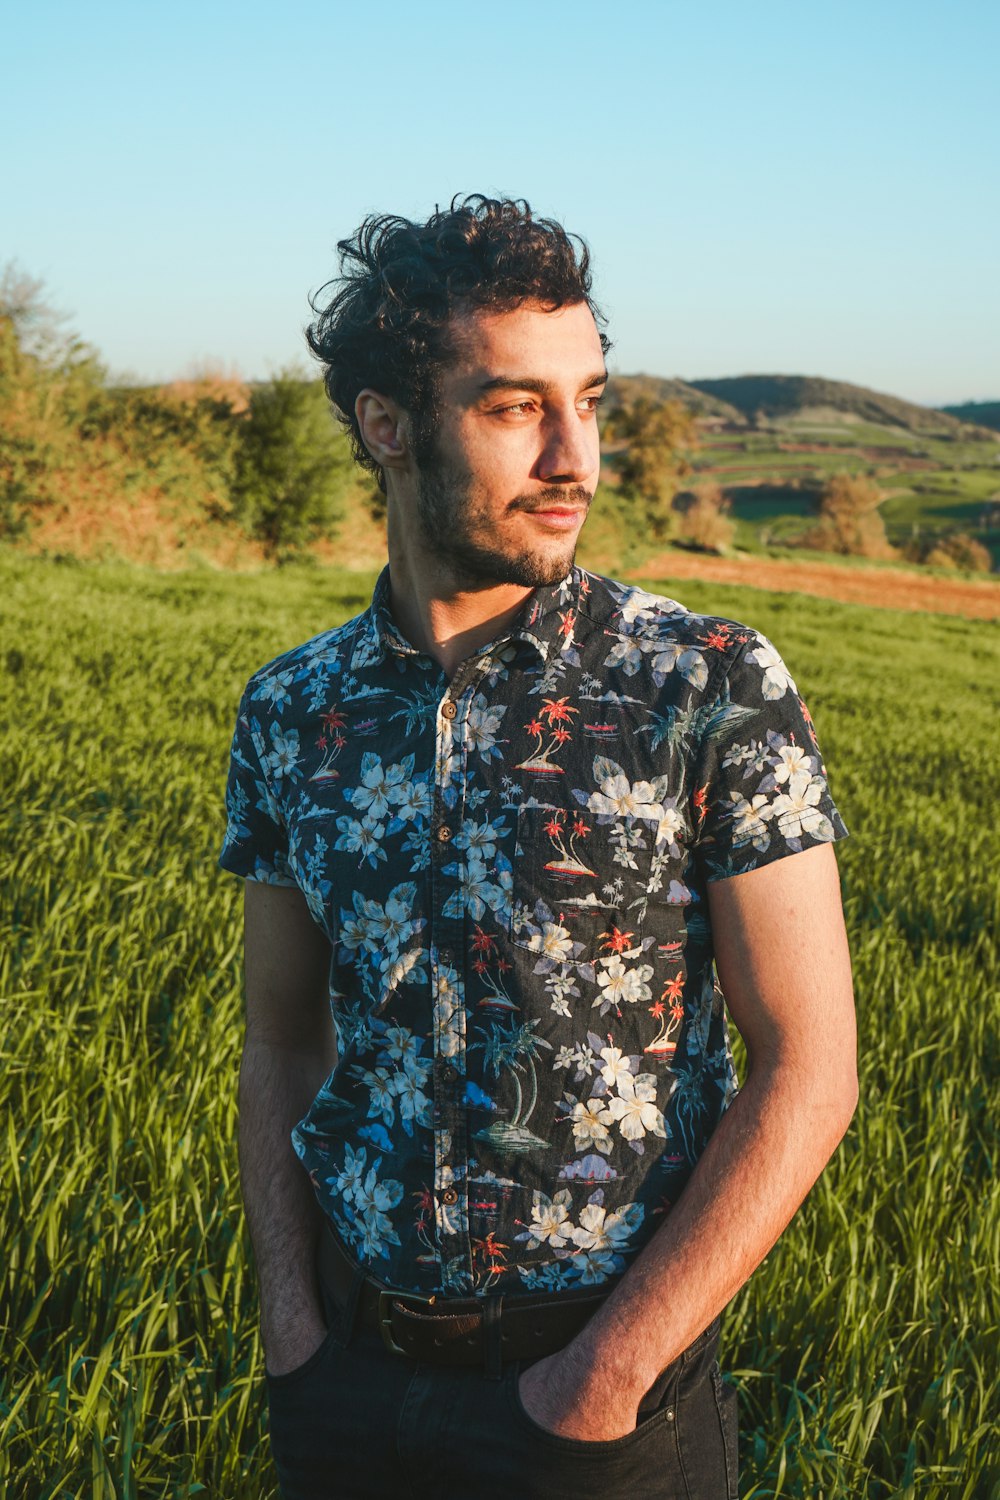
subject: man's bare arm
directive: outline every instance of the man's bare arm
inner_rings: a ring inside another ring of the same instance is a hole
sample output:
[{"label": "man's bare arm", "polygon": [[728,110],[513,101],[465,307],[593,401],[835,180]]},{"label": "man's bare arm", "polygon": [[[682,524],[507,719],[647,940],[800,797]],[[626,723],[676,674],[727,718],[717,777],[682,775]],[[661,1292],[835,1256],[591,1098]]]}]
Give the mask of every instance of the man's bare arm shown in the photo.
[{"label": "man's bare arm", "polygon": [[678,1202],[605,1303],[567,1349],[530,1367],[521,1377],[521,1396],[532,1417],[551,1430],[586,1440],[612,1438],[634,1429],[638,1403],[657,1375],[711,1322],[755,1269],[783,1231],[844,1134],[857,1100],[855,1017],[849,959],[834,851],[828,844],[708,887],[718,972],[729,1007],[747,1046],[749,1077],[718,1126]]},{"label": "man's bare arm", "polygon": [[246,881],[244,906],[247,1021],[239,1084],[239,1155],[242,1193],[259,1277],[265,1355],[271,1372],[279,1375],[303,1362],[322,1340],[325,1329],[315,1270],[315,1244],[322,1217],[309,1180],[290,1143],[290,1129],[304,1115],[335,1061],[335,1043],[327,996],[330,947],[297,889]]}]

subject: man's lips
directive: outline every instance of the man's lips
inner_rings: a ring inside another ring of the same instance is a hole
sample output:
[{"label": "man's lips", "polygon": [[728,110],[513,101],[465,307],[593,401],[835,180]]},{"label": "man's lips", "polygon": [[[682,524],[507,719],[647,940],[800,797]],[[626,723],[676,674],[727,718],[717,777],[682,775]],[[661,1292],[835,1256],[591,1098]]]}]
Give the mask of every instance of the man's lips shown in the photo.
[{"label": "man's lips", "polygon": [[586,515],[585,507],[563,506],[542,506],[528,509],[527,513],[549,526],[559,529],[569,529],[581,522]]},{"label": "man's lips", "polygon": [[568,529],[586,519],[591,498],[585,491],[574,496],[558,495],[532,502],[521,502],[517,507],[549,526],[559,529]]}]

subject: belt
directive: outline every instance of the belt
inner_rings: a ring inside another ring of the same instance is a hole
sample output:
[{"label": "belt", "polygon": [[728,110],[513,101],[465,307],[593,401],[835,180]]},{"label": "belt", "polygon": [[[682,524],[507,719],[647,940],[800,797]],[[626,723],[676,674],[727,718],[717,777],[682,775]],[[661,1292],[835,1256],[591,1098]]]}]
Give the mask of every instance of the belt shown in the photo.
[{"label": "belt", "polygon": [[324,1226],[320,1236],[318,1264],[321,1281],[330,1298],[342,1309],[350,1309],[355,1298],[358,1315],[365,1325],[377,1328],[385,1346],[391,1353],[434,1365],[481,1365],[491,1374],[501,1361],[542,1357],[566,1346],[607,1297],[608,1289],[594,1294],[563,1293],[556,1296],[527,1294],[509,1298],[499,1295],[461,1299],[412,1293],[393,1288],[364,1272],[349,1256],[331,1228]]}]

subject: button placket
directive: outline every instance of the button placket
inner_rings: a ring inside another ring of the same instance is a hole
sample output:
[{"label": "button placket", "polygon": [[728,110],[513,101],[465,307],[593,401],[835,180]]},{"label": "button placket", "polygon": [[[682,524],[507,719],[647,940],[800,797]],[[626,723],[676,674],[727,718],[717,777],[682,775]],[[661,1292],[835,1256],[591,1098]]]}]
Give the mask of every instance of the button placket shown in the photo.
[{"label": "button placket", "polygon": [[[434,1069],[433,1078],[434,1100],[435,1216],[443,1282],[451,1290],[471,1290],[472,1256],[464,1184],[468,1160],[464,1094],[466,1014],[462,957],[464,950],[464,911],[445,910],[461,885],[460,874],[444,872],[460,857],[450,848],[455,834],[463,825],[465,768],[463,719],[459,714],[460,682],[455,678],[440,705],[437,721],[431,870],[431,926]],[[451,807],[444,798],[451,785],[459,792]],[[456,758],[460,758],[459,775],[455,778]],[[446,968],[456,977],[444,978]]]}]

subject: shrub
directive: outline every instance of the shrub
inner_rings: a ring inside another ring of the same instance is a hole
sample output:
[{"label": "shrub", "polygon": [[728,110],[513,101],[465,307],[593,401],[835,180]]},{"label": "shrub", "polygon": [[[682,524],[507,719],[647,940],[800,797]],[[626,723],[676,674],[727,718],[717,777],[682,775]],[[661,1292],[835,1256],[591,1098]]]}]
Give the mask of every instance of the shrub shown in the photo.
[{"label": "shrub", "polygon": [[729,517],[730,502],[719,485],[713,481],[707,481],[695,491],[674,501],[674,509],[677,514],[675,527],[678,538],[702,550],[721,553],[731,544],[735,531],[735,522]]},{"label": "shrub", "polygon": [[803,535],[799,545],[838,554],[887,559],[898,555],[887,539],[884,521],[878,509],[884,497],[878,486],[865,476],[841,472],[830,477],[820,494],[818,523]]},{"label": "shrub", "polygon": [[988,548],[976,539],[963,532],[955,532],[945,536],[933,539],[919,560],[926,565],[950,568],[959,568],[977,572],[991,572],[993,568],[992,556]]},{"label": "shrub", "polygon": [[263,544],[267,556],[278,561],[293,557],[316,539],[329,534],[341,513],[343,499],[354,478],[348,442],[335,420],[320,381],[303,379],[296,371],[283,371],[269,382],[254,388],[241,427],[234,484],[237,517],[249,533]]}]

